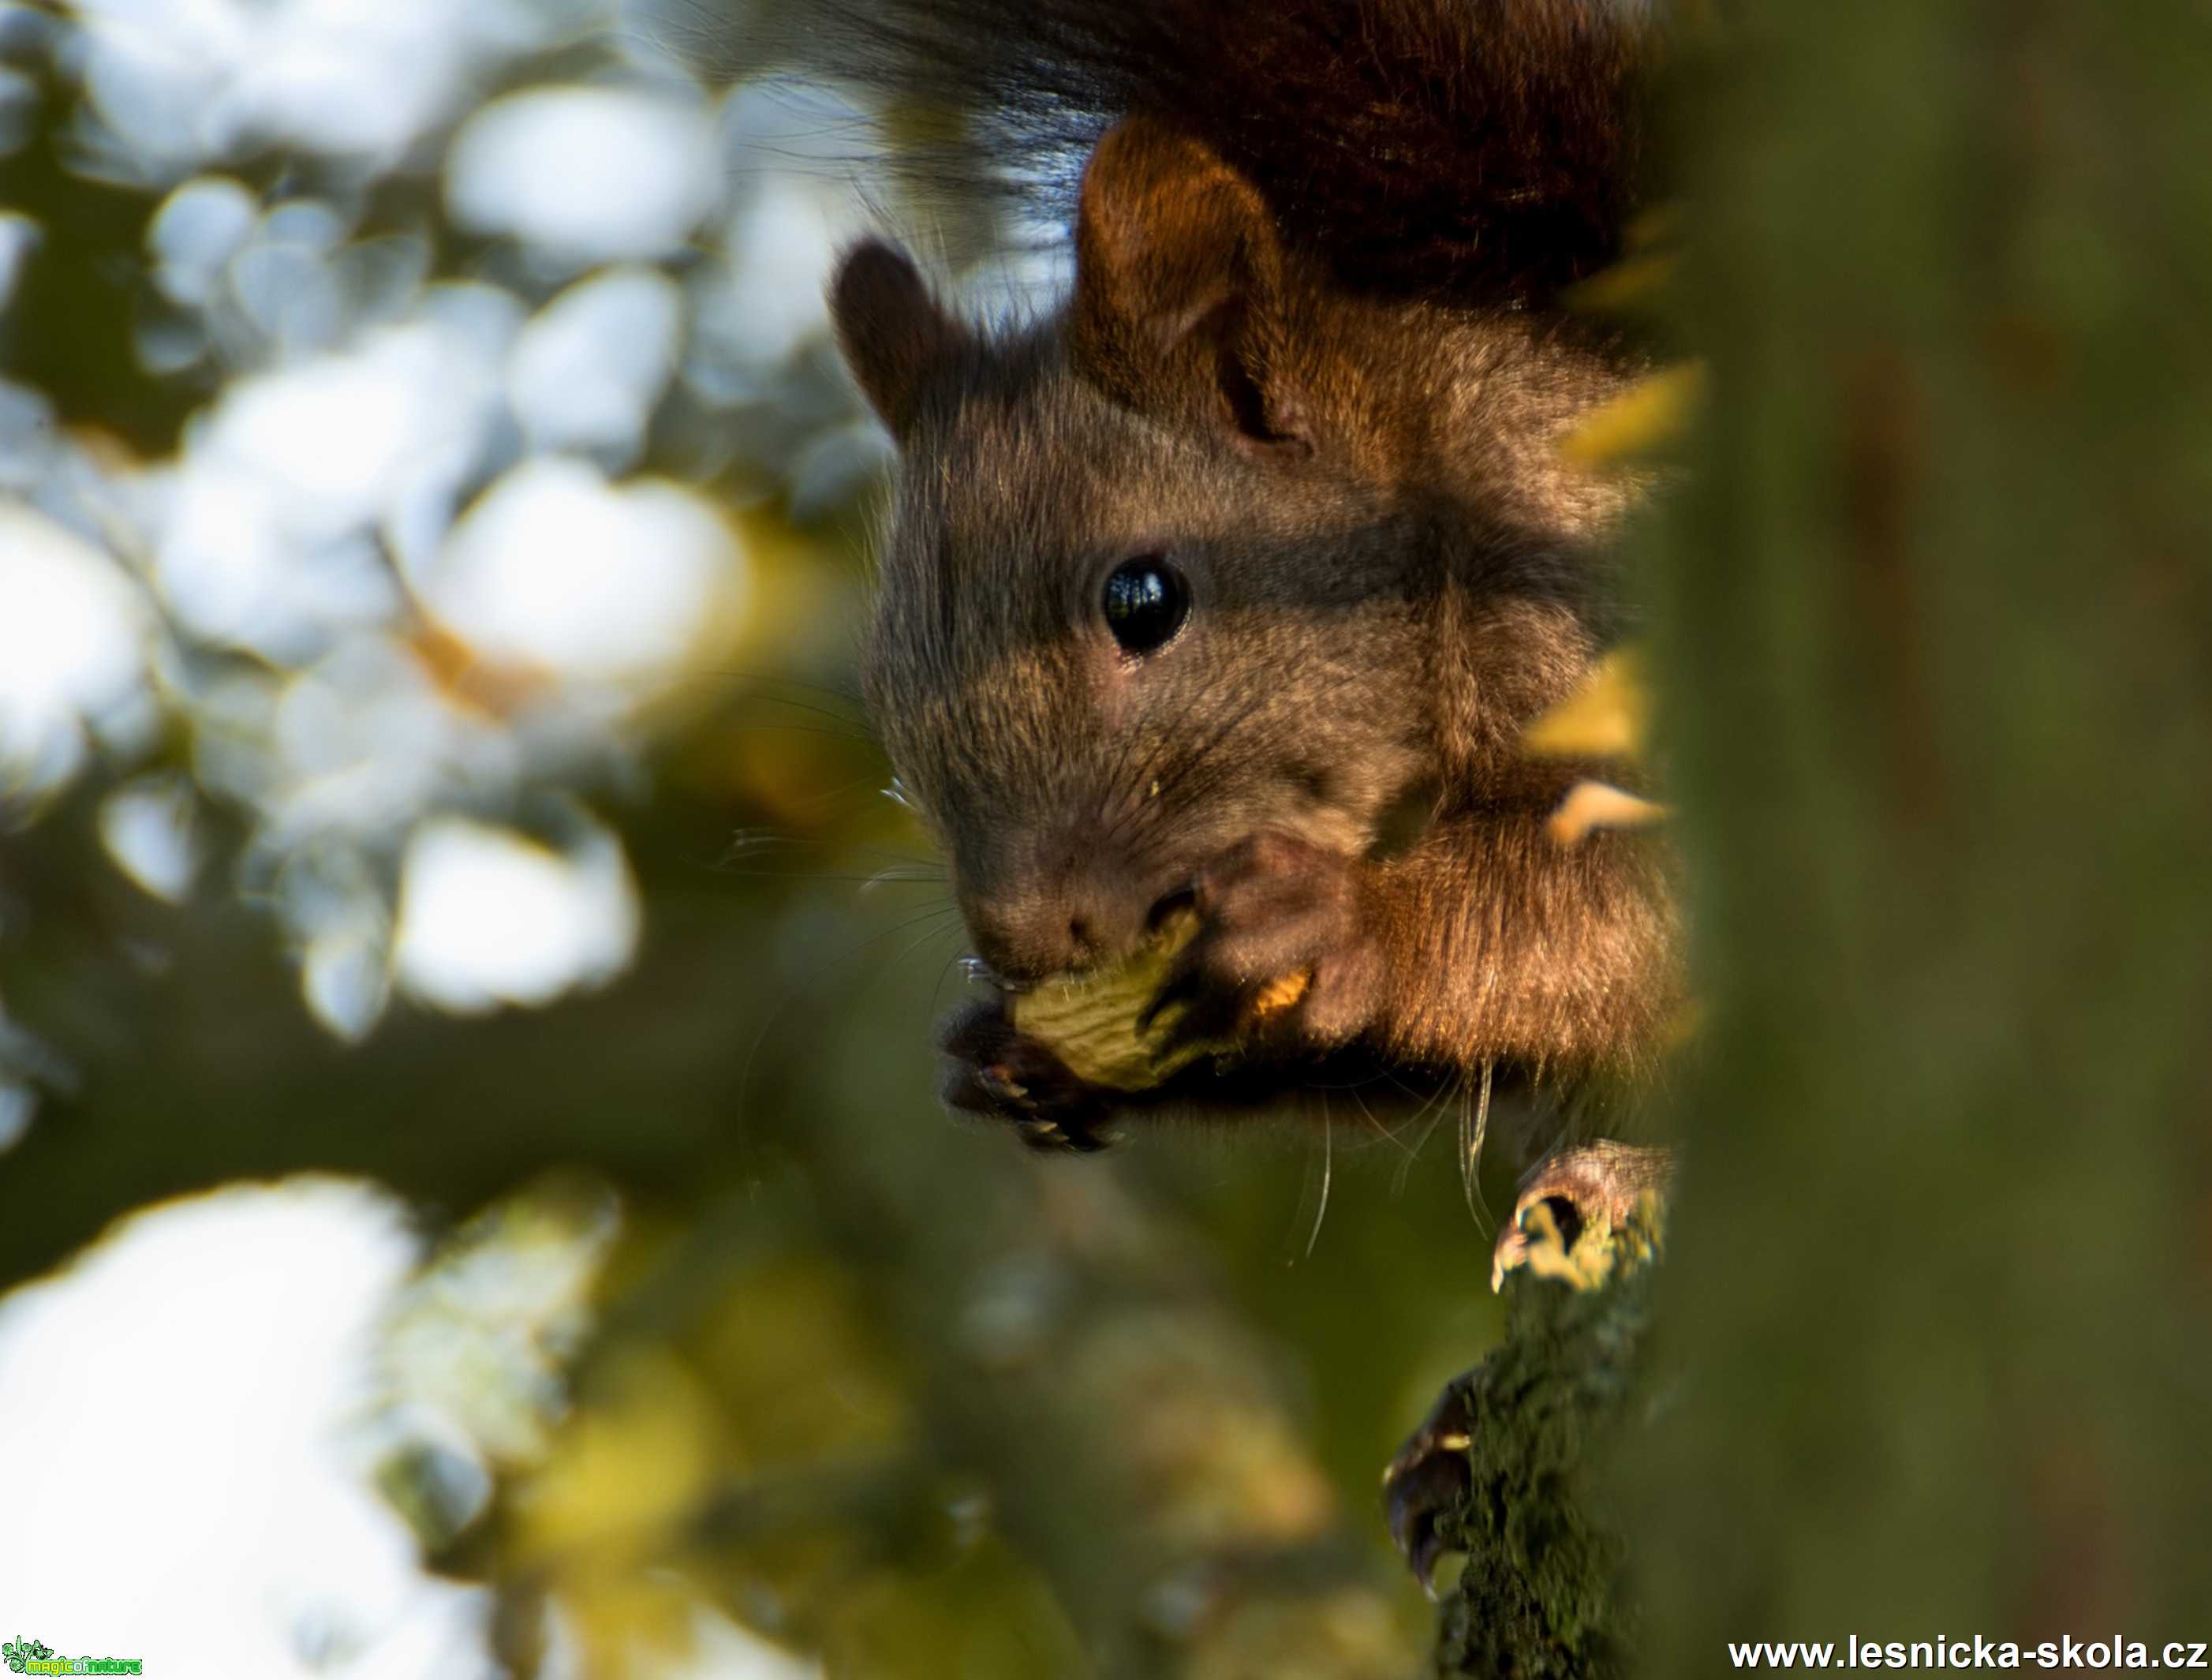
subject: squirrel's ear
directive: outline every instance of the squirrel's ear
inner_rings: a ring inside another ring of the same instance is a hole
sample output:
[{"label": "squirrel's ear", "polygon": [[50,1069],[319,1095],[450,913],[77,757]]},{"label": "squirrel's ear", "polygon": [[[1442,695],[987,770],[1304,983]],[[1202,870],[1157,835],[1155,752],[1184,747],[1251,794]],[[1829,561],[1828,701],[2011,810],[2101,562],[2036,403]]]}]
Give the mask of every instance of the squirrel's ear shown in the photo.
[{"label": "squirrel's ear", "polygon": [[842,259],[829,289],[830,314],[842,353],[869,404],[896,439],[903,441],[915,421],[926,387],[940,369],[955,358],[969,338],[968,329],[940,307],[913,263],[899,249],[881,241],[869,240],[852,249]]},{"label": "squirrel's ear", "polygon": [[1113,394],[1138,406],[1164,407],[1203,422],[1227,425],[1249,445],[1307,447],[1300,406],[1282,365],[1283,253],[1273,216],[1254,185],[1205,144],[1155,119],[1137,116],[1119,123],[1100,139],[1084,174],[1079,205],[1072,348],[1079,366]]}]

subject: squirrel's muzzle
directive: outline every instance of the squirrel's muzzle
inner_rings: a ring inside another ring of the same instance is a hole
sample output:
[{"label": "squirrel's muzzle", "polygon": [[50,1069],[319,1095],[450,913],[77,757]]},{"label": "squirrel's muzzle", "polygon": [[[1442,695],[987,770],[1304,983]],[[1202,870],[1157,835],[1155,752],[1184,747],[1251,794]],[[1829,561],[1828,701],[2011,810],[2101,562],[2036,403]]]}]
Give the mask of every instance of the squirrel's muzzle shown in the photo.
[{"label": "squirrel's muzzle", "polygon": [[1054,848],[1039,863],[1017,870],[997,871],[981,881],[960,880],[957,897],[978,956],[999,981],[1014,989],[1116,962],[1142,944],[1166,898],[1093,843],[1088,851],[1072,843]]}]

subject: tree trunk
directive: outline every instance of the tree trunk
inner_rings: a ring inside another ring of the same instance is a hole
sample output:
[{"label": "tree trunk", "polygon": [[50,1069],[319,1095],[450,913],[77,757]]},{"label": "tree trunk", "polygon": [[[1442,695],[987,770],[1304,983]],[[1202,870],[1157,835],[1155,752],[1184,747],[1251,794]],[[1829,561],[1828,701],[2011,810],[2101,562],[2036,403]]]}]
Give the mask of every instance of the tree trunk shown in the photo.
[{"label": "tree trunk", "polygon": [[1665,729],[1709,1020],[1679,1106],[1687,1155],[1656,1312],[1685,1393],[1627,1469],[1650,1674],[1715,1673],[1728,1640],[2003,1639],[2203,1640],[2212,1601],[2212,14],[2193,0],[2118,7],[1895,0],[1841,8],[1753,0],[1686,83],[1694,242],[1686,297],[1714,380],[1694,472],[1648,558],[1662,619]]},{"label": "tree trunk", "polygon": [[1643,1438],[1647,1336],[1658,1233],[1656,1197],[1647,1200],[1621,1233],[1585,1233],[1567,1249],[1586,1264],[1601,1247],[1603,1281],[1588,1287],[1522,1268],[1506,1276],[1507,1340],[1465,1380],[1469,1491],[1442,1531],[1465,1551],[1466,1565],[1444,1601],[1432,1660],[1437,1675],[1512,1676],[1518,1680],[1604,1680],[1635,1671],[1637,1611],[1617,1519],[1592,1488],[1602,1468]]}]

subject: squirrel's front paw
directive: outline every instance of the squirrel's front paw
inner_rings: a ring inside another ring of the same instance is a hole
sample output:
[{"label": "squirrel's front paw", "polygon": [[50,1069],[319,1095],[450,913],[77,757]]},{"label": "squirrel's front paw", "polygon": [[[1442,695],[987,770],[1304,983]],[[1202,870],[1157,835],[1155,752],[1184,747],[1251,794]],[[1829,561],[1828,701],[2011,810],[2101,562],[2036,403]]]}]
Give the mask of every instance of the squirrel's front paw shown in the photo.
[{"label": "squirrel's front paw", "polygon": [[1052,1050],[1020,1032],[1009,1020],[1003,995],[969,1003],[947,1022],[939,1044],[949,1062],[940,1093],[950,1107],[1006,1123],[1030,1147],[1051,1151],[1086,1153],[1103,1148],[1114,1140],[1103,1129],[1109,1111],[1104,1094],[1077,1077]]},{"label": "squirrel's front paw", "polygon": [[1358,861],[1281,834],[1261,833],[1242,842],[1204,867],[1192,886],[1191,902],[1200,925],[1146,1013],[1150,1020],[1177,1009],[1178,1036],[1313,1050],[1334,1050],[1357,1037],[1374,1020],[1382,967],[1364,906]]}]

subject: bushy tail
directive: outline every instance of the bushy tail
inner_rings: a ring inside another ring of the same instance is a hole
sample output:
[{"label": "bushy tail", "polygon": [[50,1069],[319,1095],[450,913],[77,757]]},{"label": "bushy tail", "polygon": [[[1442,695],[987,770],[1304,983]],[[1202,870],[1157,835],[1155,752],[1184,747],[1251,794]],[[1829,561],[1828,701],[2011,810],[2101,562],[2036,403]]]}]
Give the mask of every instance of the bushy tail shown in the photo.
[{"label": "bushy tail", "polygon": [[887,94],[913,117],[917,167],[962,191],[1018,197],[1048,219],[1069,217],[1083,160],[1106,126],[1133,113],[1164,118],[1203,140],[1254,180],[1277,210],[1287,240],[1324,258],[1347,285],[1473,302],[1534,302],[1611,261],[1636,198],[1643,138],[1643,90],[1656,30],[1623,0],[793,0],[809,66]]}]

